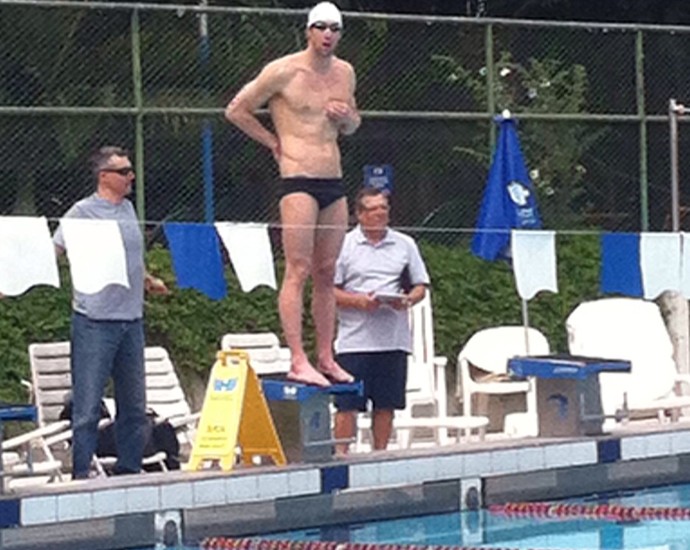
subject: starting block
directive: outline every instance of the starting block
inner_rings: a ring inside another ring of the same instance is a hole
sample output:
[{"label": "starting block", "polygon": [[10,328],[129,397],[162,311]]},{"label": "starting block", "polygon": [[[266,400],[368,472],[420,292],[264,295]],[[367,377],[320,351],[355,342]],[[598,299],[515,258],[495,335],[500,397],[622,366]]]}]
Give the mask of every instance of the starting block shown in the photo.
[{"label": "starting block", "polygon": [[236,462],[239,448],[239,457],[244,464],[249,465],[254,463],[255,458],[268,457],[277,465],[286,465],[286,459],[257,377],[249,365],[249,357],[246,352],[239,350],[218,352],[216,361],[211,371],[198,428],[189,462],[184,466],[184,470],[214,469],[231,470]]},{"label": "starting block", "polygon": [[519,377],[535,377],[536,385],[536,401],[540,437],[568,437],[592,435],[599,435],[603,433],[603,421],[608,417],[603,413],[600,393],[599,374],[603,372],[631,372],[631,361],[562,355],[538,356],[514,357],[507,362],[509,371]]},{"label": "starting block", "polygon": [[293,382],[284,378],[262,378],[262,386],[286,455],[289,462],[323,462],[333,459],[333,446],[338,442],[332,437],[331,425],[330,396],[334,394],[350,394],[363,395],[363,385],[361,381],[348,384],[335,384],[325,388]]}]

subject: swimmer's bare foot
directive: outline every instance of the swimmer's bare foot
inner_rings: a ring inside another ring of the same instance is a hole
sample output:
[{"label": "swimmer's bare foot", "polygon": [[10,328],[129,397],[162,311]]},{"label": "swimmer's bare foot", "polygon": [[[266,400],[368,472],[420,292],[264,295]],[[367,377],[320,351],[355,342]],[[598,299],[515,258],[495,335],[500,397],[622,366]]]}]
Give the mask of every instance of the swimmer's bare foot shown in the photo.
[{"label": "swimmer's bare foot", "polygon": [[321,363],[317,369],[332,382],[346,384],[354,382],[354,377],[348,372],[341,367],[332,359],[329,363]]},{"label": "swimmer's bare foot", "polygon": [[298,366],[293,365],[291,369],[286,376],[287,379],[294,382],[323,387],[329,387],[331,384],[329,380],[322,374],[307,363],[307,364]]}]

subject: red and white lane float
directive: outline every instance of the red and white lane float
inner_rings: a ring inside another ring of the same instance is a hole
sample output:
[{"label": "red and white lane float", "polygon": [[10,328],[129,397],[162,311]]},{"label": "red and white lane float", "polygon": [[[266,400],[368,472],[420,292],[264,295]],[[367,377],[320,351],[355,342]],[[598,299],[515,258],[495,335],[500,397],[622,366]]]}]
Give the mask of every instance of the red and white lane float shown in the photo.
[{"label": "red and white lane float", "polygon": [[615,504],[597,504],[593,505],[572,503],[518,502],[489,506],[489,512],[511,517],[524,517],[561,519],[565,518],[598,519],[617,521],[667,520],[680,521],[690,521],[690,509],[686,508],[673,507],[627,506]]},{"label": "red and white lane float", "polygon": [[[200,545],[203,550],[486,550],[476,547],[443,546],[427,545],[387,544],[372,544],[341,542],[304,541],[271,540],[246,538],[210,537],[203,540]],[[495,550],[511,550],[509,549],[491,549]]]}]

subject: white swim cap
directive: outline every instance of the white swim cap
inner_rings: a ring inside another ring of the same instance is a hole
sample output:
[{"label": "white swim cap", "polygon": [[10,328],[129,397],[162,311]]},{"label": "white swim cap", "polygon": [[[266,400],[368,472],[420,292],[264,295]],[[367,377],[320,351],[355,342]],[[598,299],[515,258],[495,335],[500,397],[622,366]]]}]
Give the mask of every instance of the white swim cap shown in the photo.
[{"label": "white swim cap", "polygon": [[321,2],[310,10],[307,23],[307,28],[310,28],[314,24],[319,22],[328,23],[336,23],[342,27],[342,16],[340,10],[332,2]]}]

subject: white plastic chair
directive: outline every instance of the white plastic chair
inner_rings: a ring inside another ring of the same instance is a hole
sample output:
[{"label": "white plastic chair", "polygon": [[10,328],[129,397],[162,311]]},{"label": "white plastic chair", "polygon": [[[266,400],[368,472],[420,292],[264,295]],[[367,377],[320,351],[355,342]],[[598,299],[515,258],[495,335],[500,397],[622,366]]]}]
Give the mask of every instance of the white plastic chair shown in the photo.
[{"label": "white plastic chair", "polygon": [[[483,440],[488,419],[483,417],[447,416],[446,357],[435,356],[432,303],[428,290],[425,298],[410,309],[409,318],[412,342],[412,351],[408,360],[408,373],[406,391],[406,408],[395,413],[393,424],[397,448],[408,448],[416,446],[445,445],[468,437],[474,432]],[[359,415],[356,450],[366,449],[365,441],[371,429],[371,418],[367,415]],[[449,437],[449,430],[455,430],[457,438]],[[432,437],[423,437],[424,432]]]},{"label": "white plastic chair", "polygon": [[[600,373],[599,378],[602,408],[605,415],[614,415],[622,411],[625,405],[633,416],[656,414],[660,421],[665,422],[669,411],[672,420],[679,418],[682,407],[690,407],[690,395],[676,395],[677,385],[681,383],[690,384],[690,376],[678,373],[673,354],[673,345],[659,308],[652,302],[630,298],[608,298],[579,304],[568,317],[566,323],[570,353],[574,355],[629,360],[631,364],[631,373]],[[609,429],[615,425],[615,419],[609,418],[604,421],[604,429]]]},{"label": "white plastic chair", "polygon": [[241,349],[249,353],[250,364],[256,374],[260,376],[275,374],[284,374],[290,371],[290,349],[281,346],[277,335],[271,332],[261,332],[259,333],[229,333],[224,335],[221,340],[221,350]]},{"label": "white plastic chair", "polygon": [[[32,380],[30,385],[31,399],[37,407],[37,422],[40,428],[46,428],[60,421],[59,417],[69,398],[72,388],[70,364],[70,342],[56,342],[54,343],[34,343],[29,346],[29,352]],[[181,444],[189,443],[199,415],[191,413],[172,363],[166,350],[160,347],[146,347],[145,352],[147,406],[153,409],[161,420],[169,420],[176,429]],[[46,443],[60,456],[60,447],[65,448],[72,435],[70,429],[55,434],[46,439]],[[144,465],[159,464],[162,470],[166,470],[164,453],[157,453],[144,458]],[[102,457],[95,461],[97,469],[101,472],[106,467],[114,463],[112,457]]]},{"label": "white plastic chair", "polygon": [[[42,484],[46,482],[63,481],[63,462],[54,456],[50,443],[50,438],[69,429],[69,421],[59,421],[42,428],[38,428],[6,440],[2,441],[3,480],[1,480],[5,487],[11,488],[17,478],[31,478],[30,483]],[[29,481],[21,484],[26,485]]]},{"label": "white plastic chair", "polygon": [[446,365],[447,357],[435,356],[432,303],[430,293],[427,289],[426,297],[409,309],[409,319],[412,342],[412,352],[408,358],[408,367],[406,391],[406,410],[395,412],[394,427],[399,448],[407,448],[412,445],[415,432],[420,423],[424,423],[433,431],[434,441],[440,445],[448,443],[447,427],[437,425],[433,419],[447,415]]},{"label": "white plastic chair", "polygon": [[173,364],[166,349],[158,346],[145,347],[146,396],[147,406],[155,412],[160,420],[168,421],[175,429],[178,439],[182,445],[191,446],[200,416],[199,412],[192,412],[181,385]]},{"label": "white plastic chair", "polygon": [[535,328],[520,326],[501,326],[483,329],[472,335],[458,355],[457,395],[462,397],[463,414],[470,417],[473,413],[473,395],[495,395],[525,394],[526,404],[526,414],[519,417],[522,421],[520,426],[511,426],[512,435],[536,436],[538,432],[536,405],[536,396],[530,380],[511,380],[508,374],[508,360],[514,356],[535,355],[544,355],[550,352],[548,341],[542,333]]}]

